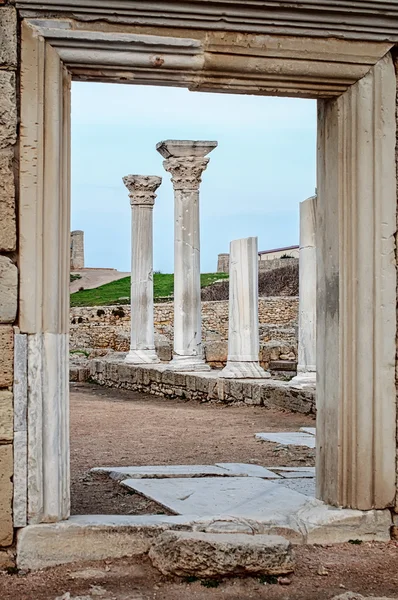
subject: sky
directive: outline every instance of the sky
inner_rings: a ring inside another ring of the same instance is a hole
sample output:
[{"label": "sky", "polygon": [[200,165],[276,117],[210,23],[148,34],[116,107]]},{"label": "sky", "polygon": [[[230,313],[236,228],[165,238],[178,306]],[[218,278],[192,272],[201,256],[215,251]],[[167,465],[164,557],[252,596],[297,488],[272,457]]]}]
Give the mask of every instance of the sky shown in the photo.
[{"label": "sky", "polygon": [[73,82],[72,89],[72,230],[83,229],[85,234],[85,262],[87,267],[108,267],[130,272],[131,240],[131,211],[128,194],[121,178],[127,174],[160,175],[163,179],[154,205],[154,271],[173,272],[173,191],[169,174],[163,169],[161,155],[155,150],[158,141],[169,139],[216,140],[219,146],[209,154],[210,161],[203,175],[200,190],[201,272],[216,272],[217,254],[228,252],[230,240],[257,235],[259,251],[297,244],[299,240],[299,202],[314,194],[316,183],[316,102],[312,100],[193,92],[180,88]]}]

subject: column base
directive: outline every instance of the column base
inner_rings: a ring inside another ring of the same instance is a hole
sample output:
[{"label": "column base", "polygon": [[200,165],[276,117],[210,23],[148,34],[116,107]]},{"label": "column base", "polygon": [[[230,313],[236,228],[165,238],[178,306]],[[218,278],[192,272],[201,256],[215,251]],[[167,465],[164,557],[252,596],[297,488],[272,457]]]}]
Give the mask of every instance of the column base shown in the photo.
[{"label": "column base", "polygon": [[160,363],[160,360],[157,355],[155,349],[142,349],[138,350],[130,350],[126,357],[124,362],[130,364],[153,364]]},{"label": "column base", "polygon": [[291,379],[289,383],[294,387],[316,386],[316,371],[299,371],[295,377]]},{"label": "column base", "polygon": [[202,357],[194,356],[188,356],[174,355],[173,359],[167,366],[168,369],[175,371],[210,371],[211,368],[205,361]]},{"label": "column base", "polygon": [[269,378],[271,377],[270,373],[266,371],[260,366],[258,362],[242,361],[228,361],[226,366],[221,372],[219,376],[220,378],[224,378],[249,379],[254,378],[258,379]]}]

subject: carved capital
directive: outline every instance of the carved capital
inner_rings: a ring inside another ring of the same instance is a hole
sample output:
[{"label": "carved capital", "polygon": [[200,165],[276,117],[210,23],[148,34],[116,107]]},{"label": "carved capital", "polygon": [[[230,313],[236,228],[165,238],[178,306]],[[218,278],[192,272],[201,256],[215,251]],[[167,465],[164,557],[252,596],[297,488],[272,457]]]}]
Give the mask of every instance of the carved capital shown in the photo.
[{"label": "carved capital", "polygon": [[198,190],[201,180],[201,175],[206,168],[209,161],[209,157],[203,157],[190,156],[186,157],[173,157],[166,159],[163,163],[164,169],[171,174],[171,180],[175,191],[176,190]]},{"label": "carved capital", "polygon": [[158,176],[132,175],[123,176],[123,181],[129,192],[130,202],[131,206],[138,205],[146,205],[153,206],[156,198],[156,191],[162,182],[162,178]]}]

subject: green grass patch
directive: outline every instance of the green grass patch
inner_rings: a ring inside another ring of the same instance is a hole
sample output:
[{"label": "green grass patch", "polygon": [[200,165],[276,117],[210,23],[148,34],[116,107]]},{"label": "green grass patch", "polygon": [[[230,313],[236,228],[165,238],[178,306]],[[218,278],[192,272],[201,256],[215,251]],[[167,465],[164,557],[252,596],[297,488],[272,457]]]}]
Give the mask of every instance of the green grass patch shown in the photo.
[{"label": "green grass patch", "polygon": [[[70,301],[72,307],[77,306],[90,306],[115,305],[130,304],[130,276],[122,279],[103,285],[93,289],[79,291],[71,294]],[[154,273],[154,299],[172,297],[174,284],[174,275],[170,274]],[[201,287],[205,287],[213,283],[218,280],[228,278],[228,274],[224,273],[206,273],[201,275]]]},{"label": "green grass patch", "polygon": [[70,276],[70,283],[71,283],[76,280],[81,279],[81,275],[77,273],[77,274],[75,273],[71,273]]}]

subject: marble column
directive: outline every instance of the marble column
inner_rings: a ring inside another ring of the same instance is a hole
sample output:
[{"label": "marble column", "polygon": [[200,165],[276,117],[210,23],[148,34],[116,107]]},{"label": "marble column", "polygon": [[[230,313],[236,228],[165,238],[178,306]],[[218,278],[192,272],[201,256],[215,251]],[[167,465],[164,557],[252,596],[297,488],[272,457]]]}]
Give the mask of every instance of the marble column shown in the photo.
[{"label": "marble column", "polygon": [[206,155],[218,145],[215,141],[187,141],[169,140],[158,143],[156,147],[158,151],[165,159],[163,163],[165,170],[170,173],[174,191],[175,226],[174,235],[174,357],[169,366],[176,371],[201,371],[211,369],[204,361],[201,330],[200,248],[199,207],[199,189],[202,172],[206,169],[209,159]]},{"label": "marble column", "polygon": [[248,238],[231,241],[230,248],[229,283],[229,324],[227,365],[221,372],[220,377],[227,378],[265,378],[271,376],[259,366],[258,284],[258,251],[257,236]]},{"label": "marble column", "polygon": [[131,331],[130,350],[124,361],[131,364],[160,363],[155,351],[154,340],[153,305],[153,208],[156,196],[156,191],[162,180],[159,176],[129,175],[124,177],[123,181],[129,192],[130,202],[132,210],[132,241],[131,264]]},{"label": "marble column", "polygon": [[292,385],[314,385],[316,381],[316,246],[315,242],[316,224],[316,195],[300,203],[300,239],[299,262],[299,317],[298,340],[298,357],[297,376],[290,381]]}]

